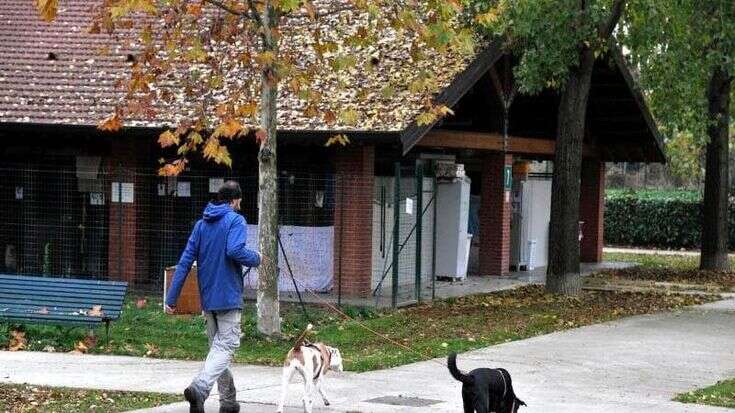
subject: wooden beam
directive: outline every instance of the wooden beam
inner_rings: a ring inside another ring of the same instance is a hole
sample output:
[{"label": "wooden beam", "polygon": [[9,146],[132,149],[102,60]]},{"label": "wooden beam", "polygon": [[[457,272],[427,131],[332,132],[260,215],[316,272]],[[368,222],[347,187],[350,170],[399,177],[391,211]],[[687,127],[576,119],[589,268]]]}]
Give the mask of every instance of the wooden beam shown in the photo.
[{"label": "wooden beam", "polygon": [[[495,133],[456,131],[437,129],[429,131],[416,145],[422,147],[433,147],[482,150],[503,151],[503,138],[501,134]],[[510,136],[508,142],[508,153],[532,155],[555,155],[555,140]],[[598,150],[594,145],[585,144],[583,148],[583,156],[592,157],[600,155]]]}]

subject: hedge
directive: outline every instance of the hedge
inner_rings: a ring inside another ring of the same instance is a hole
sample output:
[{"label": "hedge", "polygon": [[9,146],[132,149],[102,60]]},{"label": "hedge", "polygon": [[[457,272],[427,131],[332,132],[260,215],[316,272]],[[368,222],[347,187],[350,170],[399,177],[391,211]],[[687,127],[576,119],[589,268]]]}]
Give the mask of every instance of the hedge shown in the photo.
[{"label": "hedge", "polygon": [[680,194],[620,192],[616,193],[606,192],[604,223],[604,235],[606,244],[633,246],[673,248],[693,248],[698,246],[700,241],[701,205],[698,197]]},{"label": "hedge", "polygon": [[[698,248],[700,244],[700,233],[702,216],[701,205],[701,194],[693,191],[651,191],[607,190],[605,199],[604,232],[605,243],[611,245],[669,248],[675,249],[686,248]],[[735,249],[735,204],[731,198],[729,218],[729,247]]]}]

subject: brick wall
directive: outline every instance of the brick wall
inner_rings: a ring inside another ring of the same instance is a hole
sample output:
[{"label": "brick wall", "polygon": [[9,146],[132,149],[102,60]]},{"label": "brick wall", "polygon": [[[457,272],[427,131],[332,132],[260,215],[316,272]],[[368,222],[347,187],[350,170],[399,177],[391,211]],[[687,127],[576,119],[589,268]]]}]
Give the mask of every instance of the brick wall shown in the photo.
[{"label": "brick wall", "polygon": [[601,262],[602,258],[603,237],[604,227],[603,219],[604,213],[604,188],[605,166],[604,162],[594,159],[584,160],[582,165],[580,199],[580,220],[584,222],[582,231],[583,238],[580,247],[580,262]]},{"label": "brick wall", "polygon": [[479,214],[480,228],[480,275],[503,275],[509,273],[510,249],[510,228],[511,206],[509,199],[506,201],[503,178],[504,166],[512,164],[512,156],[499,153],[487,154],[483,161],[481,180],[481,205]]},{"label": "brick wall", "polygon": [[336,184],[335,188],[334,263],[335,287],[338,288],[341,279],[341,293],[353,296],[369,296],[371,289],[372,261],[372,209],[374,185],[374,146],[354,146],[339,149],[335,154]]}]

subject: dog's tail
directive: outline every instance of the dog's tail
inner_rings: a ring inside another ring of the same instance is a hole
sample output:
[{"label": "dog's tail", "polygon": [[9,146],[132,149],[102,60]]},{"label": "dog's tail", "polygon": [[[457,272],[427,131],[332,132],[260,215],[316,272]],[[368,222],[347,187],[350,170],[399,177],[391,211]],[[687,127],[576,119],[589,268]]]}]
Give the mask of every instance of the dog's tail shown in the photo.
[{"label": "dog's tail", "polygon": [[454,378],[464,384],[473,385],[474,381],[473,377],[467,375],[461,372],[457,367],[456,360],[457,356],[456,353],[451,353],[448,357],[448,367],[449,371]]},{"label": "dog's tail", "polygon": [[313,327],[311,323],[309,323],[306,328],[297,339],[294,343],[293,348],[294,350],[298,351],[301,346],[303,346],[307,335],[311,331]]}]

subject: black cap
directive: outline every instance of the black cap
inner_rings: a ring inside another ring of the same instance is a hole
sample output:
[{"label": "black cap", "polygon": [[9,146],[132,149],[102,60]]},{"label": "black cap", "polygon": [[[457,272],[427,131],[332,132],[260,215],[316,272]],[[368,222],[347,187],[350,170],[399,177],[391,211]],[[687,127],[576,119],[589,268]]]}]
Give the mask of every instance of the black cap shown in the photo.
[{"label": "black cap", "polygon": [[218,191],[217,196],[217,201],[226,202],[230,202],[234,200],[242,198],[242,192],[240,186],[237,182],[232,180],[228,180],[222,185]]}]

